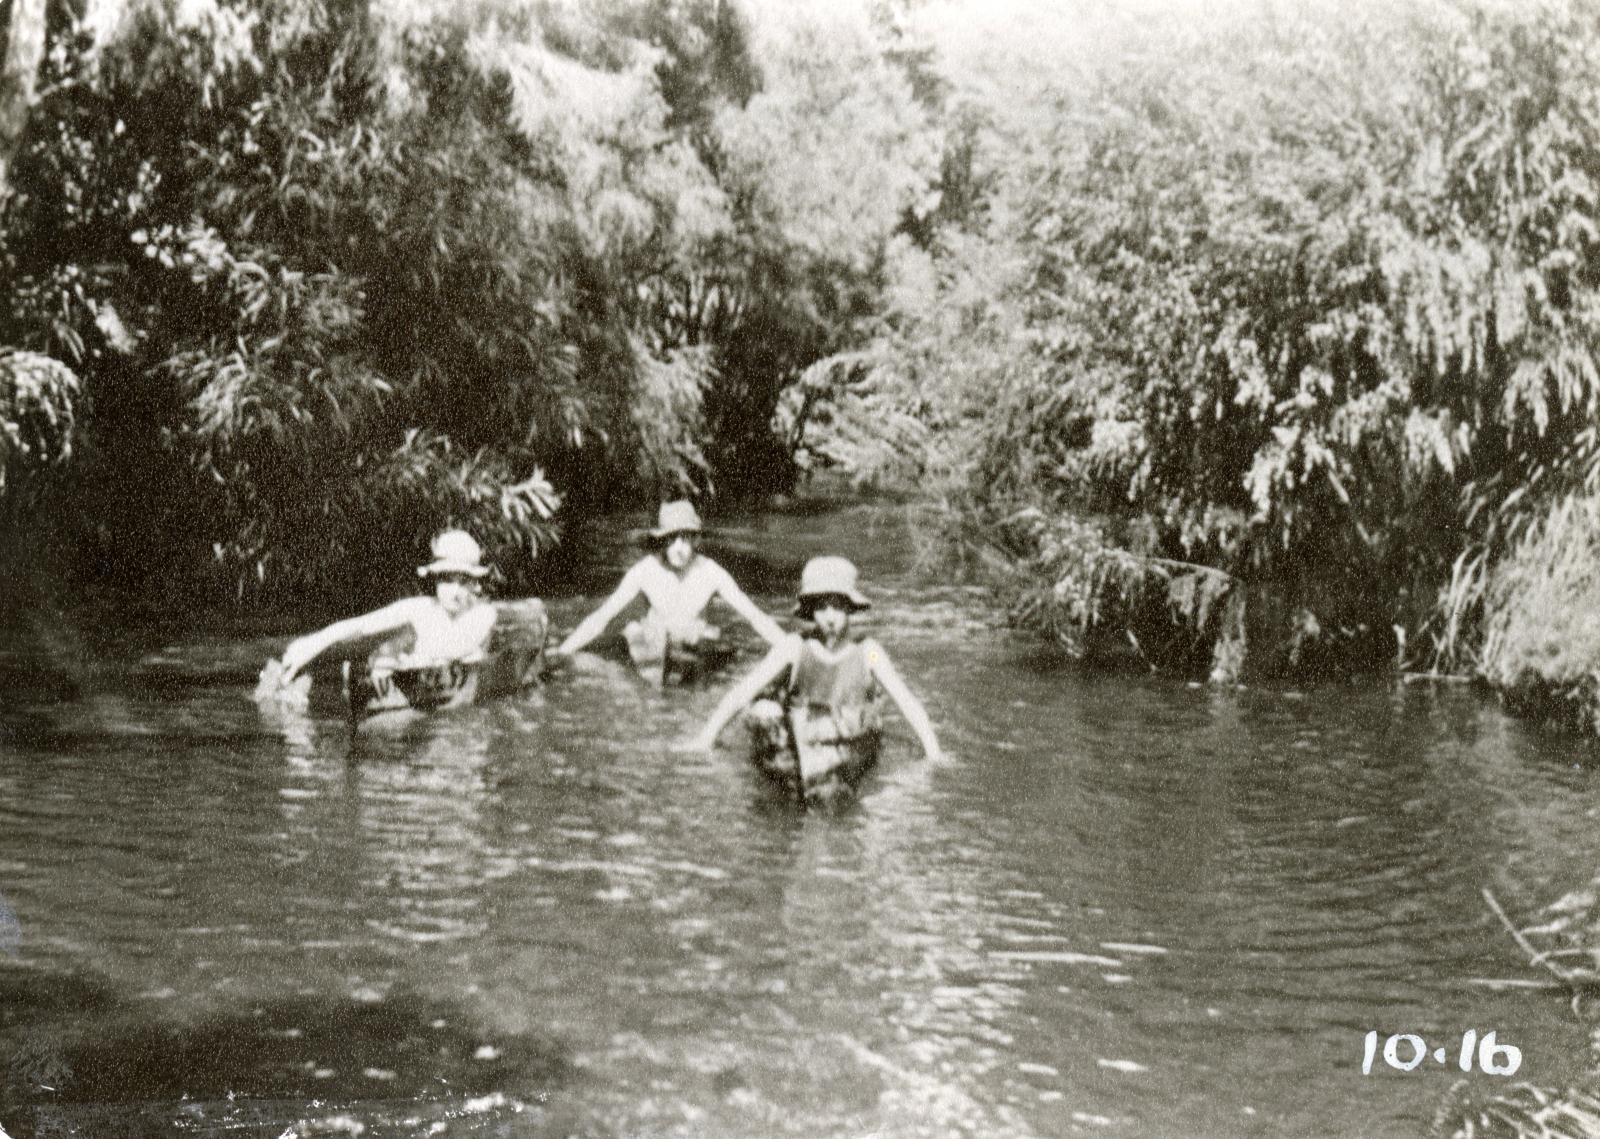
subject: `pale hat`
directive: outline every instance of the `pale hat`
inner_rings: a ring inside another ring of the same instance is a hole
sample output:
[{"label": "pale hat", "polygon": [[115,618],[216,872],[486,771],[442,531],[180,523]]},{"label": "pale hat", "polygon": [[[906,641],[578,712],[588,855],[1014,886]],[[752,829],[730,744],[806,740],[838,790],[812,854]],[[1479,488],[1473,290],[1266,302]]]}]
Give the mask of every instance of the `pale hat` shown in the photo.
[{"label": "pale hat", "polygon": [[821,556],[810,559],[803,568],[799,590],[800,604],[795,611],[803,611],[806,598],[834,594],[846,597],[856,610],[870,608],[870,603],[857,589],[857,568],[850,560],[839,556]]},{"label": "pale hat", "polygon": [[691,502],[687,500],[677,500],[661,504],[659,510],[657,527],[648,534],[652,540],[659,540],[671,535],[684,532],[700,532],[703,528],[701,520]]},{"label": "pale hat", "polygon": [[482,563],[482,551],[477,541],[467,531],[452,529],[441,532],[431,540],[431,551],[435,560],[417,569],[418,575],[425,577],[438,574],[457,573],[477,577],[485,576],[490,571]]}]

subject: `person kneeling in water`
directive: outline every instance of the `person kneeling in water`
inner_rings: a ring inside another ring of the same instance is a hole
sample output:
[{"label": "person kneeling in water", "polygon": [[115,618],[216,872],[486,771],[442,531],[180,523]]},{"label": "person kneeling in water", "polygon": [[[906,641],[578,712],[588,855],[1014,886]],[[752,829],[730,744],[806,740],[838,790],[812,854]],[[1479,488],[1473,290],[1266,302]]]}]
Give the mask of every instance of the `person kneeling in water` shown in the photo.
[{"label": "person kneeling in water", "polygon": [[343,620],[290,642],[282,657],[282,683],[289,683],[320,656],[338,644],[411,630],[415,640],[406,656],[393,662],[396,667],[479,661],[485,657],[496,622],[496,607],[481,596],[481,580],[488,574],[478,542],[464,530],[454,529],[440,533],[430,543],[434,561],[418,568],[418,575],[433,582],[434,595],[404,598],[371,613]]},{"label": "person kneeling in water", "polygon": [[826,722],[826,729],[843,738],[874,729],[878,687],[890,697],[913,730],[929,759],[940,758],[939,744],[924,706],[905,684],[883,647],[874,639],[847,640],[852,614],[871,606],[857,588],[857,567],[844,557],[828,556],[812,558],[803,569],[796,614],[814,625],[814,636],[790,635],[775,645],[761,662],[722,697],[699,735],[680,746],[685,750],[710,751],[726,724],[745,708],[758,726],[783,719],[784,707],[774,700],[754,700],[775,680],[787,673],[784,689],[788,707],[809,709],[813,720]]},{"label": "person kneeling in water", "polygon": [[756,606],[722,566],[695,548],[703,525],[691,503],[681,500],[661,505],[656,528],[649,535],[654,552],[632,565],[612,594],[557,647],[554,655],[568,658],[595,640],[621,611],[642,593],[651,607],[643,621],[630,622],[626,630],[630,643],[653,643],[664,653],[668,642],[689,647],[720,637],[720,630],[701,619],[713,598],[720,596],[768,642],[776,644],[785,636],[779,624]]}]

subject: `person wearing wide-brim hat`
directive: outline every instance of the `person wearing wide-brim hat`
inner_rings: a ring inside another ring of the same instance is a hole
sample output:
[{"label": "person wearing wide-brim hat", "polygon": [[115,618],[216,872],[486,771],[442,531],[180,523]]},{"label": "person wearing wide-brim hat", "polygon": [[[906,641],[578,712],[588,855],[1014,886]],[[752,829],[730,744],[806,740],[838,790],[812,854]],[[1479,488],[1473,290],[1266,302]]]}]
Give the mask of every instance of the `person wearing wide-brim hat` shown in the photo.
[{"label": "person wearing wide-brim hat", "polygon": [[703,530],[703,524],[692,503],[686,500],[677,500],[661,504],[658,513],[657,525],[648,532],[648,539],[654,545],[664,547],[680,536],[699,536]]},{"label": "person wearing wide-brim hat", "polygon": [[803,568],[797,603],[794,610],[796,615],[811,620],[821,600],[830,597],[839,601],[841,610],[849,613],[870,608],[870,603],[857,587],[858,570],[851,561],[841,556],[821,556],[810,559]]},{"label": "person wearing wide-brim hat", "polygon": [[646,536],[652,552],[631,566],[610,596],[572,631],[556,650],[556,656],[570,656],[594,641],[627,606],[642,594],[650,608],[643,620],[629,623],[626,632],[630,646],[652,644],[664,654],[668,644],[694,646],[720,638],[720,630],[704,622],[703,615],[713,599],[720,597],[769,643],[777,643],[785,635],[775,620],[757,607],[722,566],[696,549],[704,525],[691,502],[678,500],[661,504],[656,525]]},{"label": "person wearing wide-brim hat", "polygon": [[418,575],[433,585],[433,594],[402,599],[373,612],[343,620],[290,642],[281,658],[282,680],[285,684],[334,647],[410,630],[415,639],[400,663],[408,666],[479,660],[486,653],[496,620],[496,608],[482,597],[480,585],[489,572],[477,541],[463,529],[448,529],[432,538],[431,561],[417,568]]},{"label": "person wearing wide-brim hat", "polygon": [[780,712],[775,701],[771,708],[751,707],[757,696],[785,674],[784,691],[786,706],[808,708],[829,721],[829,731],[846,738],[875,726],[879,691],[888,696],[908,722],[929,759],[941,753],[927,710],[902,679],[882,646],[874,639],[851,640],[848,636],[852,615],[871,606],[858,587],[857,567],[839,555],[812,558],[803,568],[795,613],[811,625],[809,635],[793,634],[774,646],[768,655],[722,697],[698,736],[680,745],[685,750],[709,750],[730,720],[748,707],[757,714]]}]

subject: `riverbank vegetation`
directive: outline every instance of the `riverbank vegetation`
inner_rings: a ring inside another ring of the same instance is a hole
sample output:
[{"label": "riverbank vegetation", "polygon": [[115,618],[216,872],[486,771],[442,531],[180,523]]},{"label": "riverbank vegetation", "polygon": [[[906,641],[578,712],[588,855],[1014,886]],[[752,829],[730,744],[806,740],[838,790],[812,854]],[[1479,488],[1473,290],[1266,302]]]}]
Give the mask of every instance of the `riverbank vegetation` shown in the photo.
[{"label": "riverbank vegetation", "polygon": [[[81,570],[112,577],[152,566],[134,588],[171,585],[261,601],[363,583],[382,593],[446,521],[471,526],[518,586],[554,536],[557,504],[569,515],[681,490],[749,492],[785,486],[788,463],[768,425],[780,389],[803,363],[837,349],[871,301],[878,247],[924,192],[937,157],[907,83],[875,49],[865,16],[753,21],[736,6],[715,2],[394,4],[275,0],[9,5],[6,113],[26,112],[5,168],[0,342],[60,363],[59,381],[42,394],[29,369],[0,365],[8,429],[27,429],[30,402],[71,411],[77,458],[56,482],[49,533],[31,533]],[[9,443],[7,467],[45,458]],[[48,38],[29,32],[29,15],[49,23]]]},{"label": "riverbank vegetation", "polygon": [[[50,16],[5,178],[1,343],[60,363],[49,398],[75,447],[53,480],[51,541],[82,569],[112,560],[254,600],[389,578],[445,520],[474,526],[520,585],[564,518],[680,490],[723,499],[783,490],[818,466],[918,496],[940,543],[1007,582],[1016,618],[1089,657],[1120,653],[1191,675],[1323,677],[1378,667],[1484,675],[1531,704],[1593,708],[1592,654],[1562,616],[1598,601],[1585,571],[1600,473],[1600,184],[1600,9],[1590,0],[1231,5],[890,3],[786,6],[718,0],[326,4],[313,0],[32,0],[12,6],[11,46],[27,10]],[[32,399],[0,358],[4,415]],[[0,129],[17,118],[19,84],[0,82]],[[7,469],[45,456],[9,445]]]},{"label": "riverbank vegetation", "polygon": [[[864,478],[918,481],[949,506],[953,528],[1015,569],[1016,613],[1088,654],[1128,645],[1151,662],[1201,674],[1319,677],[1370,667],[1546,675],[1544,632],[1600,598],[1542,549],[1584,543],[1597,469],[1597,164],[1600,160],[1600,25],[1593,4],[1445,5],[1290,6],[1208,11],[1207,21],[1123,19],[1071,25],[1032,54],[1033,116],[981,82],[1003,72],[948,73],[941,109],[961,192],[928,238],[891,249],[889,303],[869,344],[815,367],[812,382],[834,401],[811,441],[822,458],[844,462]],[[1571,680],[1589,648],[1566,637],[1557,673]]]},{"label": "riverbank vegetation", "polygon": [[1533,966],[1551,979],[1551,987],[1568,995],[1574,1012],[1589,1028],[1589,1053],[1583,1075],[1567,1085],[1556,1085],[1532,1073],[1503,1091],[1464,1080],[1455,1084],[1437,1111],[1429,1134],[1436,1139],[1482,1139],[1493,1135],[1514,1139],[1582,1139],[1600,1132],[1600,1026],[1595,999],[1600,989],[1600,911],[1599,878],[1543,907],[1532,924],[1519,929],[1493,896],[1485,891],[1485,899]]}]

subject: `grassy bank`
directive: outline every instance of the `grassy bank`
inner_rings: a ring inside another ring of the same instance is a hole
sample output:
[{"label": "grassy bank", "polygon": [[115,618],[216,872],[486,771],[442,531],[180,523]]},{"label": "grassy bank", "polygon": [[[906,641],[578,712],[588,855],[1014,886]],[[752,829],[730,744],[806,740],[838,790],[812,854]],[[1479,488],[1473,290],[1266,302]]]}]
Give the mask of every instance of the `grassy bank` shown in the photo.
[{"label": "grassy bank", "polygon": [[1484,637],[1478,665],[1481,675],[1500,691],[1511,709],[1586,733],[1600,732],[1600,498],[1576,494],[1561,501],[1530,530],[1494,570],[1484,603]]}]

